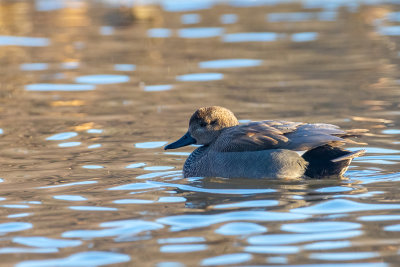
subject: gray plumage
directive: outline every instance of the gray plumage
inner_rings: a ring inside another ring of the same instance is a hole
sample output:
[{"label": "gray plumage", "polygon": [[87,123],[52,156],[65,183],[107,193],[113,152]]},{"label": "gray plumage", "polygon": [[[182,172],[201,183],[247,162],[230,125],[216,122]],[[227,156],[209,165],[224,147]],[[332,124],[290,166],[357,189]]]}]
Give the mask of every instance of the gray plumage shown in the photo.
[{"label": "gray plumage", "polygon": [[[198,109],[192,116],[189,123],[189,131],[179,140],[165,147],[165,149],[171,149],[195,143],[203,146],[198,148],[189,156],[184,165],[183,172],[185,177],[205,176],[262,178],[298,178],[307,174],[314,177],[333,175],[341,175],[350,163],[353,157],[362,155],[363,151],[351,152],[338,147],[349,141],[344,138],[364,132],[360,130],[354,130],[350,133],[342,130],[337,126],[329,124],[310,124],[297,122],[277,121],[268,120],[240,125],[232,112],[222,107],[215,106]],[[306,151],[307,160],[294,151]],[[321,152],[324,160],[320,162]]]}]

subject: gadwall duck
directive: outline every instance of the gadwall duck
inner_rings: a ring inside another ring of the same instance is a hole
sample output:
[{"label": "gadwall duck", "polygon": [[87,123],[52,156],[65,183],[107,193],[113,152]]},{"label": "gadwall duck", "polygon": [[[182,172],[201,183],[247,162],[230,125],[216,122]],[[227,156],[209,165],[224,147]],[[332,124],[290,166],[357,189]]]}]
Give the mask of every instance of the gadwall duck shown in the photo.
[{"label": "gadwall duck", "polygon": [[167,145],[164,149],[173,149],[193,144],[202,145],[190,154],[185,163],[183,169],[184,177],[222,177],[231,178],[238,177],[261,178],[297,178],[304,177],[317,178],[331,176],[341,176],[347,169],[352,159],[365,153],[365,149],[352,152],[339,147],[346,143],[357,143],[345,138],[359,135],[367,130],[359,130],[343,131],[337,126],[329,124],[310,124],[297,122],[279,121],[270,120],[240,124],[234,114],[228,109],[217,106],[199,108],[190,118],[188,132],[176,142]]}]

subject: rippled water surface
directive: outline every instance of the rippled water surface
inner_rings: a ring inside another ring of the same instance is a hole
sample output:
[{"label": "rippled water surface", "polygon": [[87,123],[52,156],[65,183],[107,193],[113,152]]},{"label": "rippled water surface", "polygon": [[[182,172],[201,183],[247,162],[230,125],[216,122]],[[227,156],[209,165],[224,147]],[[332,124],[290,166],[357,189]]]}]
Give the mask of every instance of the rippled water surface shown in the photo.
[{"label": "rippled water surface", "polygon": [[[309,266],[397,266],[400,261],[400,70],[400,1],[388,0],[364,1],[248,0],[147,1],[123,1],[37,0],[33,1],[0,1],[0,257],[2,266],[155,266],[159,267],[235,265],[246,266],[274,265]],[[357,141],[368,143],[366,155],[355,160],[343,179],[302,180],[290,181],[182,177],[182,166],[193,147],[165,152],[162,147],[185,133],[189,117],[196,108],[209,105],[222,105],[234,111],[241,122],[268,119],[334,123],[344,128],[365,128],[371,131]]]}]

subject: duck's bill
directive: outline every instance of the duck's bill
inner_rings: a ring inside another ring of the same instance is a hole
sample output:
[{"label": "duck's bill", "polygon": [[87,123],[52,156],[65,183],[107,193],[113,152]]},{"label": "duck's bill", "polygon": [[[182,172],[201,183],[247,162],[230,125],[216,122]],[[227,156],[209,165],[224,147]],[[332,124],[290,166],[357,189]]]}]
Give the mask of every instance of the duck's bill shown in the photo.
[{"label": "duck's bill", "polygon": [[189,132],[188,132],[178,140],[164,147],[165,150],[171,149],[175,149],[181,147],[193,144],[197,143],[195,142],[197,141],[193,138],[191,136]]}]

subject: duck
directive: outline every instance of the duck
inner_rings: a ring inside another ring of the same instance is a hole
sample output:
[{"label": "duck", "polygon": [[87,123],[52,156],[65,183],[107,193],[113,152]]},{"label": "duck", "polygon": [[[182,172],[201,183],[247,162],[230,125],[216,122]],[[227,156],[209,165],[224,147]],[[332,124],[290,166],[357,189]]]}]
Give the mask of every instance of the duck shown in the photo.
[{"label": "duck", "polygon": [[362,156],[366,150],[349,151],[341,147],[347,143],[362,144],[347,138],[360,136],[368,130],[363,129],[343,130],[335,125],[323,123],[308,123],[273,120],[267,120],[240,124],[233,112],[226,108],[218,106],[211,106],[198,108],[190,118],[188,130],[180,139],[164,147],[165,150],[178,148],[190,145],[198,146],[187,158],[183,167],[183,177],[258,178],[283,179],[308,178],[342,177],[348,168],[353,158]]}]

